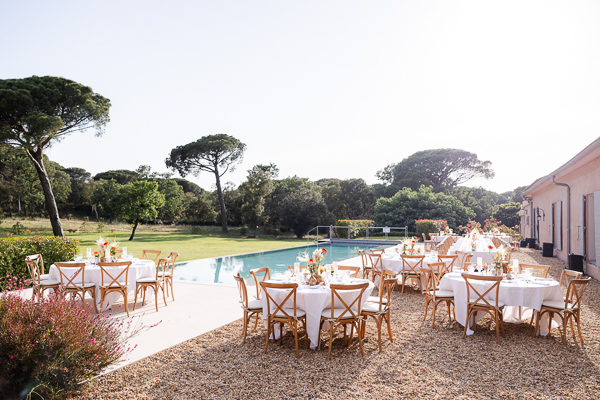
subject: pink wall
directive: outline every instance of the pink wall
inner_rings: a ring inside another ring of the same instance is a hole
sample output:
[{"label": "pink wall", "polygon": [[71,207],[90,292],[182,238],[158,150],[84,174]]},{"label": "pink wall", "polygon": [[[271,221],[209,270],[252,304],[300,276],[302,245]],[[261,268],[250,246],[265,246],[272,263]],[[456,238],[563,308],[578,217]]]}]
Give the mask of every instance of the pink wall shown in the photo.
[{"label": "pink wall", "polygon": [[[556,182],[568,184],[571,188],[571,224],[570,228],[571,248],[571,253],[581,254],[580,247],[581,231],[579,230],[581,201],[582,195],[588,195],[600,190],[600,145],[572,164],[558,169],[555,178]],[[562,214],[563,234],[562,251],[555,248],[554,253],[560,260],[567,262],[567,192],[566,187],[554,185],[550,179],[545,179],[542,183],[525,193],[526,197],[531,195],[534,208],[538,207],[545,211],[545,217],[539,220],[539,243],[554,242],[551,232],[552,214],[552,204],[563,200]],[[586,272],[596,278],[600,278],[600,269],[592,265],[587,265]],[[530,230],[530,225],[525,225],[525,217],[522,216],[523,237],[533,237]],[[528,205],[526,208],[531,221],[531,209]]]}]

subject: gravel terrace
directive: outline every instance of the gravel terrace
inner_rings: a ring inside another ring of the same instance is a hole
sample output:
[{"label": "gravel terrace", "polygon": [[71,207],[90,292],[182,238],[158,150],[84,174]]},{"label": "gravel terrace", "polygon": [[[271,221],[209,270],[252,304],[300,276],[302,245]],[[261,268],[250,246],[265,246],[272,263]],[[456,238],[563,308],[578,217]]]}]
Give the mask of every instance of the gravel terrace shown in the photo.
[{"label": "gravel terrace", "polygon": [[[264,354],[265,328],[250,332],[245,345],[241,341],[241,319],[101,377],[86,385],[79,399],[181,399],[204,398],[233,399],[299,398],[328,399],[397,399],[408,398],[449,399],[552,399],[557,398],[600,399],[600,284],[593,280],[586,290],[582,315],[584,345],[569,338],[568,346],[563,346],[558,328],[546,337],[533,337],[533,326],[526,324],[505,324],[506,334],[497,345],[493,323],[488,316],[480,321],[473,336],[462,339],[463,328],[457,322],[449,323],[444,305],[439,308],[435,327],[431,329],[431,316],[423,322],[424,298],[415,290],[394,293],[392,301],[393,344],[383,333],[383,353],[377,351],[377,332],[375,323],[370,318],[365,339],[365,358],[361,357],[357,340],[347,349],[340,340],[334,341],[332,360],[327,362],[327,348],[317,351],[308,350],[303,335],[300,342],[300,359],[296,359],[293,341],[287,336],[282,345],[270,342],[268,352]],[[557,280],[565,264],[554,258],[543,258],[540,251],[522,249],[512,255],[523,263],[548,264],[552,266],[551,275]],[[328,339],[328,333],[322,333],[322,339]]]}]

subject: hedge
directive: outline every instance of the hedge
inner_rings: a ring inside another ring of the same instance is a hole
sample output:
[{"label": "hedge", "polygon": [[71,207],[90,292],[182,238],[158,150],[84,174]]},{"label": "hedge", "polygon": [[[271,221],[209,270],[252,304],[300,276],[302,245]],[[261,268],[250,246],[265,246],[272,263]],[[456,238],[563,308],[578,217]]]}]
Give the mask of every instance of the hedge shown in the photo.
[{"label": "hedge", "polygon": [[442,230],[444,230],[447,226],[447,222],[448,221],[444,220],[421,219],[415,220],[417,232],[417,236],[421,239],[424,232],[426,236],[430,233],[437,233]]},{"label": "hedge", "polygon": [[25,279],[30,278],[30,272],[24,260],[28,255],[41,254],[43,258],[45,269],[44,273],[48,273],[49,266],[56,262],[72,260],[75,254],[79,252],[80,243],[78,239],[58,237],[37,236],[33,237],[13,237],[7,233],[7,238],[0,238],[0,281],[5,282],[7,275],[11,277],[16,277]]}]

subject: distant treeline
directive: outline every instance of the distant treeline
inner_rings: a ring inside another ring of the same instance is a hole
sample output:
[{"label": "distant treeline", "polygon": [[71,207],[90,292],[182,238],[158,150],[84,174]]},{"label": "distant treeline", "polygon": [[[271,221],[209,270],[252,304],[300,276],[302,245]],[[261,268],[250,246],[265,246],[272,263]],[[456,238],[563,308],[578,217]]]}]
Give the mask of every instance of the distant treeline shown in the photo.
[{"label": "distant treeline", "polygon": [[[374,219],[377,226],[409,226],[409,230],[414,230],[414,220],[420,218],[447,219],[450,227],[455,229],[472,219],[482,223],[487,218],[494,216],[510,227],[518,223],[517,213],[523,187],[500,194],[480,188],[473,188],[457,185],[465,182],[470,175],[457,180],[455,175],[442,176],[433,169],[436,149],[417,153],[399,163],[388,166],[376,176],[384,183],[369,185],[362,179],[325,179],[314,181],[296,176],[279,179],[276,165],[258,165],[248,171],[247,180],[238,186],[231,184],[224,185],[223,191],[229,225],[246,227],[249,232],[275,234],[292,231],[300,237],[315,225],[330,225],[341,219]],[[142,188],[146,191],[156,191],[157,195],[143,200],[155,202],[156,213],[141,218],[144,223],[218,225],[220,220],[220,206],[216,192],[204,190],[193,182],[166,174],[153,173],[148,166],[140,166],[136,171],[124,170],[109,170],[93,176],[82,168],[66,168],[44,157],[44,161],[61,217],[88,217],[92,220],[135,222],[131,206],[136,195],[135,182],[155,182]],[[10,146],[0,146],[0,216],[47,216],[44,197],[38,174],[25,153]],[[489,165],[485,165],[479,176],[493,176]],[[446,152],[445,157],[459,157],[450,153],[453,149],[439,149]]]}]

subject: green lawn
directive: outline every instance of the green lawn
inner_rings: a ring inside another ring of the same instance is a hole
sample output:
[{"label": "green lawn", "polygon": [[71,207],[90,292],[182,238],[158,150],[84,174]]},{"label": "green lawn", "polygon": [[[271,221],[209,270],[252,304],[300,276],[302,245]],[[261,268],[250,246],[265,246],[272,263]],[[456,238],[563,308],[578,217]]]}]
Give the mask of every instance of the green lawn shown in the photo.
[{"label": "green lawn", "polygon": [[96,247],[96,241],[101,235],[104,239],[115,238],[123,246],[127,247],[128,252],[133,252],[136,257],[140,257],[143,249],[156,250],[161,250],[165,256],[172,251],[178,252],[180,256],[178,261],[182,261],[258,251],[282,248],[306,244],[306,239],[292,239],[286,238],[278,239],[270,237],[255,239],[245,238],[238,236],[211,235],[165,232],[142,232],[136,233],[133,241],[128,241],[131,232],[114,232],[105,234],[93,233],[77,233],[69,234],[65,236],[79,239],[81,243],[80,251],[85,256],[85,247],[92,247],[93,251]]}]

